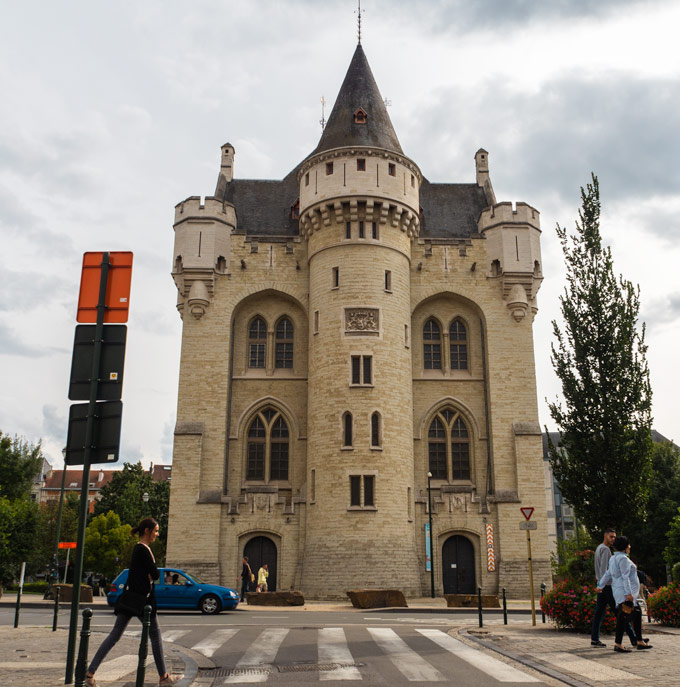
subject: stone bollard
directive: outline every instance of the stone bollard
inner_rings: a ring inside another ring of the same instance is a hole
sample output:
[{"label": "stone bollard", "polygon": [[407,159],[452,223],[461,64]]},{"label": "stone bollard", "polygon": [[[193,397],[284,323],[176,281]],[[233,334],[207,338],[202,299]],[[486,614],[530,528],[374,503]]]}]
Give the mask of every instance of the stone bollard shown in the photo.
[{"label": "stone bollard", "polygon": [[59,601],[60,591],[58,586],[54,588],[54,609],[52,630],[53,632],[57,630],[58,617],[59,607]]}]

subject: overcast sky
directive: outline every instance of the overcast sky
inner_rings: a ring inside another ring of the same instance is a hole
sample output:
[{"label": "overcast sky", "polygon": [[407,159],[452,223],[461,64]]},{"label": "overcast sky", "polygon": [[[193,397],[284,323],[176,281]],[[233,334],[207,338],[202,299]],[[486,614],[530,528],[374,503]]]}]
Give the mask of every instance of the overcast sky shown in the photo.
[{"label": "overcast sky", "polygon": [[[135,256],[125,373],[122,457],[124,461],[170,462],[175,419],[181,322],[175,309],[176,291],[171,278],[174,205],[188,196],[213,194],[219,166],[220,145],[228,141],[236,148],[235,175],[242,178],[281,178],[316,147],[320,133],[320,96],[325,95],[329,113],[357,43],[354,0],[156,0],[111,2],[24,0],[3,5],[0,39],[0,430],[42,442],[49,460],[59,467],[66,436],[69,403],[67,393],[82,253],[95,250],[132,250]],[[616,271],[640,286],[654,399],[654,428],[680,443],[677,396],[680,376],[677,352],[680,335],[680,52],[677,48],[679,1],[570,0],[364,0],[362,43],[403,148],[431,182],[474,182],[474,151],[483,146],[490,154],[491,178],[499,201],[526,201],[541,212],[544,281],[534,322],[540,420],[553,429],[544,398],[554,399],[560,391],[550,363],[551,320],[559,315],[558,298],[564,286],[564,272],[554,224],[573,227],[580,201],[579,189],[594,171],[600,178],[603,240],[612,247]]]}]

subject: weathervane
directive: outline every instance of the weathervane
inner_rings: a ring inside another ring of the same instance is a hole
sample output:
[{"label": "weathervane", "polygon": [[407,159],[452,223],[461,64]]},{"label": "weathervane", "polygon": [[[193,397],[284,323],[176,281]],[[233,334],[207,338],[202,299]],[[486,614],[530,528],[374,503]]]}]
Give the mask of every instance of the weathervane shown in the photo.
[{"label": "weathervane", "polygon": [[358,0],[358,10],[354,12],[357,14],[358,18],[358,43],[361,44],[361,16],[363,12],[361,8],[361,4],[360,0]]},{"label": "weathervane", "polygon": [[325,105],[326,103],[325,98],[322,94],[320,101],[321,103],[322,117],[320,121],[322,131],[324,130],[326,121],[325,118]]}]

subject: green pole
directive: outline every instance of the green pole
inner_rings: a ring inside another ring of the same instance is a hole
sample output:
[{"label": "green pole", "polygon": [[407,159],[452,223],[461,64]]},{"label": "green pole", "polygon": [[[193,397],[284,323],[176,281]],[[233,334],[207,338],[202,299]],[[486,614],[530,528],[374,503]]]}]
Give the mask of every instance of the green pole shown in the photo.
[{"label": "green pole", "polygon": [[62,449],[62,453],[64,458],[64,467],[63,465],[59,503],[56,530],[53,558],[53,564],[55,572],[55,578],[57,582],[59,581],[58,577],[58,547],[60,539],[60,534],[62,519],[66,472],[66,464],[65,459],[66,449]]}]

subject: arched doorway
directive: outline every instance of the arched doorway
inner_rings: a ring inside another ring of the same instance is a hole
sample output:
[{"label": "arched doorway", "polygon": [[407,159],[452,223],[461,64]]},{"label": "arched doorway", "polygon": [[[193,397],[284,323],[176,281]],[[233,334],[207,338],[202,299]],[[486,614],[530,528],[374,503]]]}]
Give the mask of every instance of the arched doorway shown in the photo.
[{"label": "arched doorway", "polygon": [[460,535],[455,535],[448,538],[443,545],[442,553],[443,588],[445,594],[472,594],[476,592],[475,577],[475,559],[473,543],[467,538]]},{"label": "arched doorway", "polygon": [[269,572],[268,585],[268,591],[276,591],[277,579],[277,548],[275,543],[269,538],[265,536],[258,536],[249,540],[245,546],[243,555],[248,557],[251,569],[255,576],[257,583],[257,573],[262,564],[267,563]]}]

